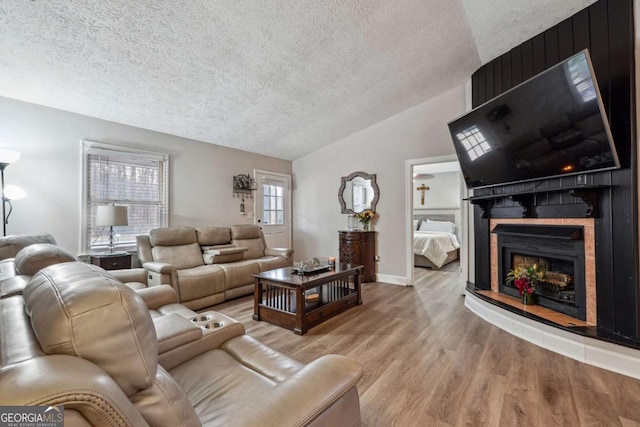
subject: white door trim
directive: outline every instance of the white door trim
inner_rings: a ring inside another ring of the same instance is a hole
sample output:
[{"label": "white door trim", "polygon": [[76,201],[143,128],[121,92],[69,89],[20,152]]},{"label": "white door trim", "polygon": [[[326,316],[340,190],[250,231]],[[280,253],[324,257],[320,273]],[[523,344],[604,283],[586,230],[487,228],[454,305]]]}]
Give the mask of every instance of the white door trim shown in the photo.
[{"label": "white door trim", "polygon": [[[405,196],[406,240],[405,245],[406,271],[407,285],[412,286],[414,282],[413,265],[413,204],[413,165],[430,164],[458,161],[457,155],[444,155],[444,156],[405,160]],[[465,208],[465,203],[461,201],[461,207],[460,211],[461,219],[459,226],[461,231],[461,242],[462,250],[460,251],[461,273],[461,289],[465,289],[468,278],[468,217],[468,209]],[[460,199],[466,197],[464,190],[465,186],[463,182],[460,189]]]},{"label": "white door trim", "polygon": [[[292,219],[293,215],[292,208],[292,176],[288,174],[281,173],[258,169],[253,169],[253,178],[257,183],[257,174],[261,174],[277,176],[281,177],[286,179],[288,183],[287,200],[287,208],[289,212],[288,219],[288,243],[287,247],[292,249]],[[256,210],[257,208],[257,196],[253,201],[254,220],[254,224],[258,224],[258,214]]]}]

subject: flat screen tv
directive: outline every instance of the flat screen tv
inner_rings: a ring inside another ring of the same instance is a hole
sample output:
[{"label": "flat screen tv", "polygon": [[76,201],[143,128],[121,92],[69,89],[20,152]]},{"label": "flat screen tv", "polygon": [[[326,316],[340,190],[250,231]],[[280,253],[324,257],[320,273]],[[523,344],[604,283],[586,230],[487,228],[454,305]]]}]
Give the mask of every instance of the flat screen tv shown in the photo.
[{"label": "flat screen tv", "polygon": [[522,83],[448,124],[466,183],[469,188],[476,188],[536,179],[591,172],[621,167],[619,162],[588,53],[584,50]]}]

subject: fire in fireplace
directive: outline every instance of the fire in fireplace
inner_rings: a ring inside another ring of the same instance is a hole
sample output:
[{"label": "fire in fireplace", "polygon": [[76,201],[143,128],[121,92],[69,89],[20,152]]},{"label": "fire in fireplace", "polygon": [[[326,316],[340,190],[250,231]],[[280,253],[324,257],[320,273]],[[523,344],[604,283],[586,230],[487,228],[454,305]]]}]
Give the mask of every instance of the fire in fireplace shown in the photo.
[{"label": "fire in fireplace", "polygon": [[518,297],[520,292],[512,285],[506,283],[507,273],[514,268],[536,264],[545,270],[545,277],[538,285],[535,292],[540,305],[582,320],[586,320],[585,273],[585,254],[582,227],[576,226],[565,226],[510,224],[498,224],[491,232],[498,234],[498,264],[499,292]]}]

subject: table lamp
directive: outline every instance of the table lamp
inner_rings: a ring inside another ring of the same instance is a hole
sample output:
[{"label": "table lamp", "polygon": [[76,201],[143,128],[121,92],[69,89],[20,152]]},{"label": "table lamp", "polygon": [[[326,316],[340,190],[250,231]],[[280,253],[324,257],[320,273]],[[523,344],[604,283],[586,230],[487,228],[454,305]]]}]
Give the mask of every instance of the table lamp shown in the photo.
[{"label": "table lamp", "polygon": [[126,206],[105,205],[103,206],[98,206],[96,214],[96,226],[109,226],[109,244],[108,246],[110,255],[114,253],[114,242],[113,235],[114,237],[113,228],[115,226],[124,226],[128,225],[128,215]]}]

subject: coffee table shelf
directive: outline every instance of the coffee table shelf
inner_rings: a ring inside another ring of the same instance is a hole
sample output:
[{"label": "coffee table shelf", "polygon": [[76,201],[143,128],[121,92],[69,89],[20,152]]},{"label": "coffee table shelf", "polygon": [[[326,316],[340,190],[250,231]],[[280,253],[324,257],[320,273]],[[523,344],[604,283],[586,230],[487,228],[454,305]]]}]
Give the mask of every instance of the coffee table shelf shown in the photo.
[{"label": "coffee table shelf", "polygon": [[[262,320],[292,330],[297,334],[301,335],[305,333],[312,327],[352,307],[362,303],[359,276],[362,266],[352,266],[348,264],[339,264],[334,269],[310,275],[301,276],[292,272],[291,268],[283,268],[269,271],[254,275],[255,281],[253,320]],[[312,291],[318,295],[317,299],[308,300],[307,291]]]}]

